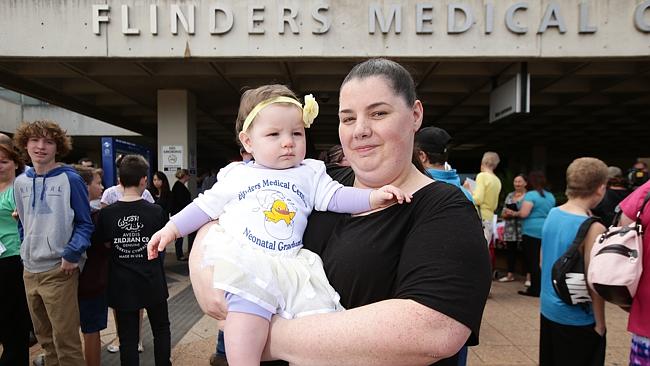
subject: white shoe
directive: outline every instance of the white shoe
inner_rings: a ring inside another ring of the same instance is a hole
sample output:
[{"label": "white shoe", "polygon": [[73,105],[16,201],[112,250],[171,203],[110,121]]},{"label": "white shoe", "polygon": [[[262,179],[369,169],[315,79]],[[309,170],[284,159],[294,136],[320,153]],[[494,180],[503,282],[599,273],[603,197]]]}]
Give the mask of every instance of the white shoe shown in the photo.
[{"label": "white shoe", "polygon": [[119,352],[119,342],[117,338],[112,342],[112,343],[107,346],[107,351],[111,353],[115,353]]},{"label": "white shoe", "polygon": [[526,287],[530,287],[531,286],[531,282],[528,280],[527,279],[524,283],[525,288]]},{"label": "white shoe", "polygon": [[142,343],[138,343],[138,352],[140,353],[144,352],[144,347]]},{"label": "white shoe", "polygon": [[37,355],[33,362],[32,361],[33,366],[45,366],[45,354],[39,354],[41,355]]}]

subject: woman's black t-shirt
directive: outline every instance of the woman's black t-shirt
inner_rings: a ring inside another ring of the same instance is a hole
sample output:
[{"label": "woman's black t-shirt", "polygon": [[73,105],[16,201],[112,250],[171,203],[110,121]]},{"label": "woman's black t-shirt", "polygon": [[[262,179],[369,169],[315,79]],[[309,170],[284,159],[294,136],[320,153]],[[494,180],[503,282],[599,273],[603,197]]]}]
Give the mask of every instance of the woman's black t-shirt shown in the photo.
[{"label": "woman's black t-shirt", "polygon": [[[410,299],[446,315],[467,326],[472,333],[466,345],[477,345],[481,320],[491,281],[489,257],[479,218],[475,209],[458,187],[441,182],[434,182],[416,191],[410,204],[396,205],[365,216],[355,216],[325,212],[312,212],[304,236],[305,248],[313,251],[322,257],[328,279],[340,295],[342,305],[348,309],[388,299]],[[457,365],[457,356],[436,363],[436,365]],[[351,184],[345,179],[338,179],[345,184]]]},{"label": "woman's black t-shirt", "polygon": [[416,192],[410,204],[394,205],[376,213],[355,217],[345,214],[314,212],[310,218],[304,237],[305,248],[310,249],[321,256],[329,281],[341,296],[342,305],[348,309],[392,298],[411,299],[440,312],[462,323],[472,330],[469,345],[476,344],[483,311],[490,285],[490,273],[489,256],[478,217],[472,205],[457,187],[441,182],[434,182]]},{"label": "woman's black t-shirt", "polygon": [[111,256],[109,264],[108,293],[108,305],[116,309],[125,310],[136,310],[152,305],[158,304],[167,299],[168,293],[161,257],[151,261],[147,259],[147,244],[151,236],[165,225],[168,219],[161,207],[141,199],[133,202],[119,201],[101,210],[98,219],[97,232],[104,242],[108,242],[111,247]]}]

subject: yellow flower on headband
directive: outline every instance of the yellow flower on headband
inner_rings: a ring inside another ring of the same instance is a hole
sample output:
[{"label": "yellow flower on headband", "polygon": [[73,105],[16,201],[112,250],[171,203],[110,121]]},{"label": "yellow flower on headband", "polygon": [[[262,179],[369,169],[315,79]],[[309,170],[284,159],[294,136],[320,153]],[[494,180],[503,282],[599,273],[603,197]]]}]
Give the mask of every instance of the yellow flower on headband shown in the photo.
[{"label": "yellow flower on headband", "polygon": [[314,120],[317,116],[319,112],[319,108],[318,104],[312,94],[305,95],[305,102],[303,108],[303,119],[305,127],[309,129]]}]

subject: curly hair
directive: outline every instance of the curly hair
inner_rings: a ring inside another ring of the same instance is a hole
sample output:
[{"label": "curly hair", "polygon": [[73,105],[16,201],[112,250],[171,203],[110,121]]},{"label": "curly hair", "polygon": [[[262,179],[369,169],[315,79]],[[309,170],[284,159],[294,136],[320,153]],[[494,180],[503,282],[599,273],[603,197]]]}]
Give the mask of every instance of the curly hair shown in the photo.
[{"label": "curly hair", "polygon": [[38,120],[33,122],[21,124],[17,129],[14,135],[14,144],[25,157],[27,159],[29,159],[26,149],[28,140],[34,137],[41,138],[45,137],[50,138],[56,143],[56,157],[65,157],[72,149],[72,140],[70,136],[68,136],[66,131],[61,128],[58,124],[52,121]]}]

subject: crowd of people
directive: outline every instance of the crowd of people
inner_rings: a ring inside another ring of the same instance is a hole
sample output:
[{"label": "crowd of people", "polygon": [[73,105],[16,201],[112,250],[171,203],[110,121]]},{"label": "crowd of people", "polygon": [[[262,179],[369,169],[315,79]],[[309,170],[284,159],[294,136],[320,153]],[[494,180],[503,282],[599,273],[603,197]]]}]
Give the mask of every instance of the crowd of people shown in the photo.
[{"label": "crowd of people", "polygon": [[[566,169],[566,201],[558,205],[541,170],[513,176],[513,192],[503,192],[497,152],[484,152],[477,177],[463,182],[449,160],[453,137],[440,127],[422,127],[424,111],[411,76],[400,64],[384,59],[370,59],[355,66],[342,82],[339,98],[339,144],[322,153],[319,160],[306,158],[306,131],[316,120],[319,106],[310,94],[303,101],[284,85],[267,85],[244,92],[235,127],[243,158],[205,177],[198,197],[193,199],[187,184],[191,174],[185,169],[177,170],[173,186],[164,172],[156,171],[148,183],[149,163],[140,155],[125,155],[117,162],[118,184],[104,190],[101,183],[102,171],[85,162],[72,166],[60,162],[73,147],[69,137],[55,122],[39,121],[22,124],[11,139],[0,136],[0,274],[3,297],[0,310],[2,354],[0,365],[29,365],[30,330],[44,351],[44,365],[99,365],[101,361],[100,332],[107,327],[109,306],[113,311],[118,336],[107,350],[119,353],[121,365],[138,365],[142,347],[142,319],[145,310],[152,329],[155,365],[170,365],[172,325],[169,320],[164,262],[166,246],[174,242],[177,261],[188,261],[196,299],[204,312],[224,322],[217,351],[210,361],[211,365],[356,364],[379,365],[466,365],[468,347],[478,345],[481,321],[493,277],[489,245],[499,239],[506,244],[507,272],[498,282],[525,280],[520,295],[540,298],[540,365],[603,365],[606,353],[604,300],[590,289],[591,303],[578,307],[563,303],[552,286],[551,267],[570,245],[583,221],[597,213],[603,223],[592,225],[583,243],[586,266],[591,245],[622,210],[621,225],[632,222],[650,188],[646,168],[639,162],[628,175],[596,158],[576,158]],[[631,307],[628,329],[633,333],[630,365],[650,365],[650,271],[645,271]],[[523,250],[525,277],[518,277],[516,259]],[[638,219],[645,228],[650,222],[650,208]],[[645,235],[643,246],[650,250],[650,236]],[[505,229],[500,237],[496,228],[501,220]]]}]

